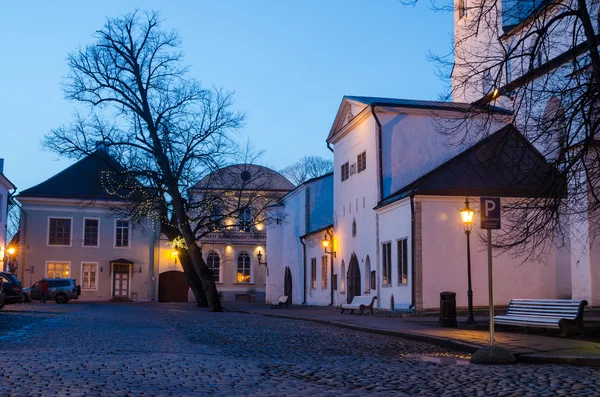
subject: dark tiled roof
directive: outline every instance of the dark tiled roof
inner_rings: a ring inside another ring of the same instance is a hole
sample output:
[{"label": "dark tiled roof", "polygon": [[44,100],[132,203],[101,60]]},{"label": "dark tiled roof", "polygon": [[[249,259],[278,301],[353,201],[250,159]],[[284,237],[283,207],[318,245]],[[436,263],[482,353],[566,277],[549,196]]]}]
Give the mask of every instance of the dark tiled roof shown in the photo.
[{"label": "dark tiled roof", "polygon": [[[399,107],[421,109],[456,111],[465,112],[472,111],[478,107],[468,103],[448,102],[404,99],[375,97],[357,96],[344,96],[345,99],[351,100],[363,103],[369,106],[380,106]],[[503,108],[492,106],[486,106],[485,109],[489,111],[511,115],[511,111]]]},{"label": "dark tiled roof", "polygon": [[252,164],[238,164],[222,168],[201,179],[194,188],[199,190],[204,189],[227,190],[240,190],[281,191],[287,192],[292,190],[296,187],[281,174],[269,168],[263,166]]},{"label": "dark tiled roof", "polygon": [[[125,188],[117,188],[119,186],[124,186],[124,177],[118,175],[123,169],[116,162],[102,150],[98,150],[45,181],[19,193],[17,197],[63,198],[68,199],[97,200],[122,200],[129,194]],[[104,186],[102,182],[106,183],[109,176],[116,181],[108,189],[112,191],[113,185],[116,189],[116,194],[111,194]]]},{"label": "dark tiled roof", "polygon": [[455,196],[474,196],[491,195],[503,197],[549,197],[558,193],[564,186],[557,170],[545,160],[542,154],[533,147],[513,125],[508,125],[473,146],[380,202],[378,207],[384,206],[413,194]]}]

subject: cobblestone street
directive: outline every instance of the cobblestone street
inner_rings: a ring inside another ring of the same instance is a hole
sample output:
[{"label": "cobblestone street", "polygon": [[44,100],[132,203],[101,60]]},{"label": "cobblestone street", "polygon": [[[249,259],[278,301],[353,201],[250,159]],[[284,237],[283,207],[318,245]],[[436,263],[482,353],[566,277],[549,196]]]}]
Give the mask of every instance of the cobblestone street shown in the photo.
[{"label": "cobblestone street", "polygon": [[[38,395],[250,395],[271,396],[294,395],[363,395],[375,393],[401,395],[428,395],[437,396],[552,395],[585,396],[600,395],[600,372],[597,368],[549,365],[483,366],[466,365],[463,354],[426,344],[313,323],[234,313],[210,313],[187,304],[93,304],[71,303],[66,305],[8,305],[0,313],[0,347],[3,360],[0,392],[1,396]],[[428,361],[433,356],[447,357],[451,364]]]}]

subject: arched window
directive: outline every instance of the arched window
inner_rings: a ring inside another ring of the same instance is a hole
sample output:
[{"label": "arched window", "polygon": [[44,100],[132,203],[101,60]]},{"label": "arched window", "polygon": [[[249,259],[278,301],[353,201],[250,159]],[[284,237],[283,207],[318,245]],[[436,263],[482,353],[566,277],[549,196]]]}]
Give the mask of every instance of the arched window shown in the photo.
[{"label": "arched window", "polygon": [[212,251],[207,255],[207,265],[209,269],[213,272],[214,281],[216,282],[220,282],[220,258],[219,256],[216,252]]},{"label": "arched window", "polygon": [[370,257],[367,255],[365,262],[365,285],[364,292],[366,293],[370,293],[371,287],[371,279],[370,274],[371,276],[371,270]]},{"label": "arched window", "polygon": [[548,159],[561,162],[569,145],[568,140],[564,110],[561,101],[557,97],[553,97],[549,100],[544,112],[542,122],[540,128],[544,138],[543,141],[546,146],[544,150]]},{"label": "arched window", "polygon": [[352,237],[356,237],[357,227],[356,228],[356,223],[355,219],[353,219],[352,228]]},{"label": "arched window", "polygon": [[242,209],[241,209],[239,217],[239,230],[245,232],[251,232],[252,226],[253,216],[252,209],[247,207]]},{"label": "arched window", "polygon": [[340,287],[340,291],[341,293],[345,293],[346,276],[345,263],[343,259],[341,262],[341,274]]},{"label": "arched window", "polygon": [[246,253],[239,253],[237,260],[237,266],[236,283],[251,283],[250,260],[250,256]]}]

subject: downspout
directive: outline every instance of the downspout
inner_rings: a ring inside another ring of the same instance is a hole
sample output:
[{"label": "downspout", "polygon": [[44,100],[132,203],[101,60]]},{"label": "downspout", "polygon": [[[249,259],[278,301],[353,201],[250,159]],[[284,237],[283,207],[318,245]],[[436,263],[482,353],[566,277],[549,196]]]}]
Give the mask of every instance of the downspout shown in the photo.
[{"label": "downspout", "polygon": [[334,151],[332,147],[331,146],[330,142],[327,140],[326,139],[327,147],[333,154]]},{"label": "downspout", "polygon": [[414,192],[411,192],[410,197],[411,226],[411,286],[411,304],[409,308],[414,311],[416,310],[416,250],[416,242],[415,238],[416,234],[415,204],[415,196]]},{"label": "downspout", "polygon": [[335,251],[334,246],[335,248],[335,243],[333,237],[333,230],[328,228],[327,232],[331,237],[331,241],[332,245],[331,249],[334,253],[330,254],[331,258],[330,268],[331,270],[330,285],[330,302],[329,306],[334,306],[334,276],[333,278],[334,272],[334,265]]},{"label": "downspout", "polygon": [[383,199],[383,171],[382,148],[382,126],[375,112],[375,103],[371,107],[371,111],[374,118],[377,124],[378,131],[377,132],[378,145],[379,169],[379,200]]},{"label": "downspout", "polygon": [[303,246],[302,260],[303,266],[303,299],[302,306],[306,306],[306,246],[302,236],[299,237],[301,243]]}]

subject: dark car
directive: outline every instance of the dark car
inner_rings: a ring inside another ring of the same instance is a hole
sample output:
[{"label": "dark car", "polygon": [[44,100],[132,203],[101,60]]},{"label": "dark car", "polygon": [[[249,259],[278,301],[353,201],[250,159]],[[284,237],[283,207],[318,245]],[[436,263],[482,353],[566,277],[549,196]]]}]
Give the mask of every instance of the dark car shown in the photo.
[{"label": "dark car", "polygon": [[[62,278],[64,279],[45,279],[49,284],[47,300],[54,300],[58,303],[66,303],[71,299],[77,299],[81,292],[81,286],[76,284],[76,280],[74,279]],[[40,298],[40,291],[39,286],[40,280],[30,287],[25,289],[25,296],[26,301],[39,300]]]},{"label": "dark car", "polygon": [[4,307],[5,303],[5,296],[3,292],[3,283],[0,279],[0,309],[2,309]]},{"label": "dark car", "polygon": [[3,292],[5,296],[4,304],[18,303],[22,303],[24,299],[22,283],[19,280],[14,274],[6,272],[0,272],[0,279],[2,282],[3,288]]}]

